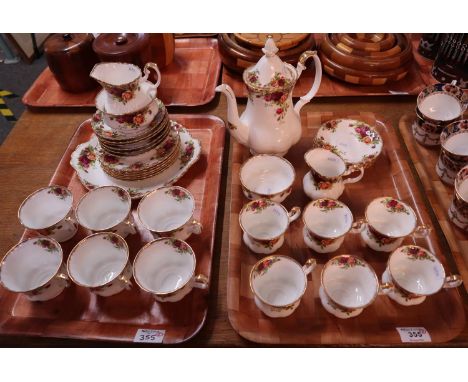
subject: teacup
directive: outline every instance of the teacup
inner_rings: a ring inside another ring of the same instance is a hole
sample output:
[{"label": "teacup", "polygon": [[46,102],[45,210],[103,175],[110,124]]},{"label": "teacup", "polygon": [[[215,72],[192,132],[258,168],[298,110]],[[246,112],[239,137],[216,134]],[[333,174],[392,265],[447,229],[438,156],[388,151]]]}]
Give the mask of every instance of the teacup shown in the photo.
[{"label": "teacup", "polygon": [[261,254],[272,254],[284,244],[284,235],[290,223],[296,220],[300,215],[301,211],[299,207],[294,207],[288,212],[285,207],[278,203],[267,199],[257,199],[244,205],[239,215],[239,219],[240,225],[243,231],[243,241],[253,252]]},{"label": "teacup", "polygon": [[209,285],[208,278],[202,274],[195,276],[196,262],[195,254],[190,246],[185,242],[181,240],[170,238],[161,238],[153,241],[144,246],[138,253],[134,261],[134,268],[133,272],[136,283],[145,291],[152,294],[155,299],[160,302],[175,302],[179,301],[192,291],[193,287],[206,290]]},{"label": "teacup", "polygon": [[460,228],[468,232],[468,165],[460,170],[457,175],[455,179],[455,189],[454,194],[451,205],[448,211],[448,215],[452,222]]},{"label": "teacup", "polygon": [[267,198],[279,203],[283,201],[291,193],[293,183],[295,179],[295,172],[294,168],[289,161],[281,157],[273,155],[261,154],[250,158],[240,167],[240,180],[245,197],[251,200],[263,198]]},{"label": "teacup", "polygon": [[382,282],[393,285],[385,291],[388,296],[399,304],[408,306],[420,304],[425,300],[427,296],[432,295],[438,292],[443,288],[453,288],[462,285],[462,278],[458,275],[453,275],[447,276],[443,266],[436,256],[424,248],[413,245],[407,245],[396,249],[390,256],[387,263],[387,267],[382,276]]},{"label": "teacup", "polygon": [[[329,260],[324,266],[321,273],[321,285],[319,290],[319,294],[322,305],[326,311],[341,319],[345,319],[357,316],[362,313],[363,309],[370,305],[381,291],[376,273],[368,263],[359,257],[351,255],[339,255]],[[381,289],[388,288],[384,284]]]},{"label": "teacup", "polygon": [[81,198],[74,213],[79,224],[95,233],[105,231],[112,232],[124,237],[130,234],[136,233],[131,212],[131,198],[127,191],[117,186],[103,186],[91,190]]},{"label": "teacup", "polygon": [[354,225],[353,232],[359,232],[364,242],[372,249],[376,251],[391,252],[400,246],[405,237],[412,234],[418,237],[426,237],[430,232],[430,227],[422,225],[417,226],[417,218],[413,209],[407,204],[395,198],[386,196],[377,198],[370,202],[366,208],[365,213],[365,219],[357,221]]},{"label": "teacup", "polygon": [[464,119],[453,123],[444,128],[440,136],[441,150],[439,159],[436,165],[436,171],[441,180],[449,185],[453,185],[456,175],[461,168],[468,164],[468,119]]},{"label": "teacup", "polygon": [[24,227],[38,232],[42,236],[46,236],[61,242],[67,241],[73,237],[77,231],[78,225],[73,217],[73,194],[65,187],[53,185],[38,190],[28,196],[21,204],[18,211],[18,216],[19,220]]},{"label": "teacup", "polygon": [[313,250],[319,253],[328,253],[336,251],[340,247],[344,240],[345,235],[351,230],[353,222],[353,216],[351,210],[343,203],[338,200],[323,198],[312,201],[305,208],[302,218],[304,223],[303,236],[305,244]]},{"label": "teacup", "polygon": [[435,146],[440,145],[440,135],[443,129],[447,124],[442,123],[436,124],[426,121],[420,113],[416,107],[416,118],[412,126],[412,132],[417,142],[425,146]]},{"label": "teacup", "polygon": [[186,240],[193,234],[201,234],[202,230],[202,224],[193,218],[195,207],[195,201],[192,195],[187,189],[176,186],[159,188],[142,198],[137,208],[138,217],[141,222],[146,228],[152,232],[155,238],[170,237],[182,240]]},{"label": "teacup", "polygon": [[[348,183],[355,183],[362,179],[364,172],[363,166],[355,166],[353,165],[348,168],[345,162],[341,157],[329,150],[322,148],[315,148],[307,152],[304,156],[304,158],[311,171],[304,176],[303,181],[304,192],[312,199],[327,198],[338,199],[344,191],[344,185]],[[355,177],[342,179],[343,177],[357,171],[360,173]]]},{"label": "teacup", "polygon": [[9,250],[0,263],[0,283],[8,290],[12,292],[25,294],[28,299],[32,301],[45,301],[57,297],[69,284],[69,279],[63,261],[63,254],[62,249],[59,243],[51,238],[41,237],[31,238],[17,244]]},{"label": "teacup", "polygon": [[129,259],[129,251],[126,241],[120,236],[110,232],[104,232],[91,235],[81,240],[71,251],[67,263],[67,267],[70,278],[76,284],[83,287],[88,288],[90,292],[100,296],[107,297],[114,295],[125,289],[130,289],[132,285],[130,281],[132,274],[132,269]]},{"label": "teacup", "polygon": [[282,317],[286,317],[292,314],[298,307],[307,287],[307,275],[316,267],[316,261],[310,258],[302,267],[295,259],[281,255],[273,255],[262,259],[255,264],[250,273],[250,287],[254,295],[254,300],[257,307],[266,315],[273,318]]}]

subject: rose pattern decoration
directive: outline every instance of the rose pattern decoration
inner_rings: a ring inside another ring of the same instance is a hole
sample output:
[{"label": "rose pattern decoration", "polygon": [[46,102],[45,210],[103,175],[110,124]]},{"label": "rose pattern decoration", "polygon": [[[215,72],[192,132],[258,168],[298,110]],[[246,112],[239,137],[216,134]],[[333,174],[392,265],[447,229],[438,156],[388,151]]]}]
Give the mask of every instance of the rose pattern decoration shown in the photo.
[{"label": "rose pattern decoration", "polygon": [[339,120],[332,120],[328,121],[324,124],[323,125],[326,130],[331,130],[329,131],[335,132],[336,130],[337,125],[342,121],[338,119]]},{"label": "rose pattern decoration", "polygon": [[337,155],[341,156],[344,153],[340,150],[339,150],[337,146],[332,145],[327,142],[326,142],[324,137],[320,136],[321,137],[317,137],[314,141],[314,147],[321,148],[328,150],[332,152]]},{"label": "rose pattern decoration", "polygon": [[111,191],[118,195],[121,201],[126,202],[128,201],[128,197],[126,192],[122,189],[120,188],[112,188]]},{"label": "rose pattern decoration", "polygon": [[125,105],[126,103],[134,98],[136,91],[140,91],[140,87],[137,80],[135,82],[128,85],[123,88],[119,88],[115,86],[109,86],[101,83],[107,92],[111,95],[113,99]]},{"label": "rose pattern decoration", "polygon": [[189,195],[184,191],[178,188],[171,188],[167,190],[164,193],[171,196],[175,198],[177,202],[181,202],[181,201],[186,199],[190,199]]},{"label": "rose pattern decoration", "polygon": [[415,260],[413,261],[420,260],[428,260],[432,262],[435,262],[434,258],[420,247],[413,246],[409,246],[402,249],[402,252],[407,255],[410,260]]},{"label": "rose pattern decoration", "polygon": [[63,187],[51,187],[47,192],[48,194],[52,194],[56,196],[60,199],[62,200],[66,199],[69,195],[69,194],[67,190],[62,188]]},{"label": "rose pattern decoration", "polygon": [[277,238],[270,240],[263,240],[253,239],[252,241],[254,245],[267,249],[271,249],[279,242],[280,238],[279,236],[278,238]]},{"label": "rose pattern decoration", "polygon": [[164,241],[164,244],[169,245],[175,249],[177,253],[182,254],[188,254],[192,253],[192,252],[189,246],[184,242],[180,240],[176,239],[170,239],[172,240],[168,240]]},{"label": "rose pattern decoration", "polygon": [[309,239],[309,240],[313,242],[317,245],[322,249],[323,249],[334,243],[336,239],[331,239],[321,238],[317,237],[314,235],[308,230],[306,230],[307,236]]},{"label": "rose pattern decoration", "polygon": [[116,236],[112,235],[105,235],[104,234],[103,239],[110,242],[115,248],[120,249],[124,249],[124,245],[120,239]]},{"label": "rose pattern decoration", "polygon": [[377,132],[376,132],[369,126],[363,123],[359,123],[352,126],[353,127],[356,134],[355,135],[358,139],[359,141],[371,146],[371,148],[375,148],[378,143],[379,145],[380,141],[380,137]]},{"label": "rose pattern decoration", "polygon": [[368,227],[367,232],[370,238],[374,240],[379,246],[380,247],[394,243],[399,238],[393,238],[382,235],[378,233],[374,230],[372,228]]},{"label": "rose pattern decoration", "polygon": [[333,183],[332,183],[328,181],[320,181],[318,182],[314,182],[315,188],[317,190],[328,190],[332,188]]},{"label": "rose pattern decoration", "polygon": [[344,255],[332,260],[331,264],[334,265],[338,266],[343,269],[347,269],[359,266],[365,267],[365,264],[361,260],[356,257],[352,256]]},{"label": "rose pattern decoration", "polygon": [[177,142],[176,138],[175,137],[171,137],[165,141],[162,146],[157,148],[156,152],[156,156],[151,157],[150,161],[151,160],[162,158],[168,155],[169,152],[173,149]]},{"label": "rose pattern decoration", "polygon": [[258,265],[254,274],[254,277],[265,275],[272,265],[277,262],[280,261],[280,257],[270,257],[264,260],[259,264]]},{"label": "rose pattern decoration", "polygon": [[96,154],[94,146],[90,145],[89,145],[83,149],[80,154],[78,158],[78,165],[83,171],[88,172],[87,170],[90,166],[94,168],[94,166],[96,162]]},{"label": "rose pattern decoration", "polygon": [[343,208],[343,205],[335,200],[331,199],[321,199],[314,201],[312,205],[315,207],[319,207],[321,212],[326,212],[339,208]]},{"label": "rose pattern decoration", "polygon": [[266,208],[274,205],[274,203],[267,199],[259,199],[248,204],[246,208],[247,213],[248,212],[258,213],[260,212]]},{"label": "rose pattern decoration", "polygon": [[384,204],[387,209],[388,212],[395,213],[404,213],[408,215],[410,215],[410,213],[406,207],[399,201],[396,199],[390,197],[382,199],[380,203]]},{"label": "rose pattern decoration", "polygon": [[180,158],[181,162],[181,166],[180,168],[184,167],[185,164],[189,162],[192,157],[193,156],[195,147],[194,148],[194,143],[191,139],[190,141],[185,142],[186,147]]},{"label": "rose pattern decoration", "polygon": [[55,244],[49,240],[45,239],[37,239],[33,244],[33,245],[37,245],[43,248],[48,252],[50,253],[54,252],[58,252],[59,250]]}]

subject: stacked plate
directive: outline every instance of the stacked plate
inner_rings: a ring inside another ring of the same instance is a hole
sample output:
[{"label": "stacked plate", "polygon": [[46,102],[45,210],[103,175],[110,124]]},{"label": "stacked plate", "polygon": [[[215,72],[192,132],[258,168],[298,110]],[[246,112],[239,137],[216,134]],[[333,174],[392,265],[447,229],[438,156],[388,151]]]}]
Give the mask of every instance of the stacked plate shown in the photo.
[{"label": "stacked plate", "polygon": [[325,72],[334,77],[349,83],[363,85],[380,85],[401,80],[407,75],[411,67],[413,59],[412,46],[406,34],[380,33],[332,33],[325,35],[320,47],[320,57]]}]

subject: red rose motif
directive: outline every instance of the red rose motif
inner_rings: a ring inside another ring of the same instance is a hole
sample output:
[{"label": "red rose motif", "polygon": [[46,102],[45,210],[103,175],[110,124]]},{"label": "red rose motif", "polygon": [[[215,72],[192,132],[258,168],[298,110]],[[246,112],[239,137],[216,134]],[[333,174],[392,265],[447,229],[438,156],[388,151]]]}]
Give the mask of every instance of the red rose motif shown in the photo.
[{"label": "red rose motif", "polygon": [[283,93],[281,92],[275,92],[271,94],[271,99],[274,101],[279,101],[283,95]]},{"label": "red rose motif", "polygon": [[285,79],[283,78],[279,78],[281,79],[277,79],[279,80],[277,81],[279,86],[284,86],[285,84]]},{"label": "red rose motif", "polygon": [[137,125],[139,125],[143,123],[144,121],[144,116],[141,114],[137,114],[137,115],[133,117],[133,123]]},{"label": "red rose motif", "polygon": [[99,113],[95,113],[93,116],[93,121],[97,122],[101,121],[101,115]]},{"label": "red rose motif", "polygon": [[399,203],[395,200],[393,199],[389,201],[388,204],[389,207],[396,207],[398,204]]},{"label": "red rose motif", "polygon": [[133,93],[130,91],[126,91],[122,93],[121,98],[126,101],[128,101],[132,99],[133,97]]},{"label": "red rose motif", "polygon": [[283,109],[281,108],[277,108],[276,110],[276,114],[282,114],[283,113]]}]

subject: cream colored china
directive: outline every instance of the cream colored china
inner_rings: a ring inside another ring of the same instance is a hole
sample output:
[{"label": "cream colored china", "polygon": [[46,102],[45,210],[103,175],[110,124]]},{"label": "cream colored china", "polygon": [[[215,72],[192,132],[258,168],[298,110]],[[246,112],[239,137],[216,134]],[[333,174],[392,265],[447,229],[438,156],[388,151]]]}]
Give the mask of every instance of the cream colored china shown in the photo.
[{"label": "cream colored china", "polygon": [[286,317],[292,314],[298,307],[307,287],[307,275],[312,272],[316,265],[316,261],[311,258],[302,266],[294,259],[286,256],[278,255],[273,255],[262,259],[253,266],[250,275],[250,287],[253,294],[256,306],[266,315],[273,318],[282,317]]},{"label": "cream colored china", "polygon": [[28,299],[32,301],[45,301],[57,297],[69,284],[69,279],[63,261],[63,254],[62,249],[59,243],[51,238],[43,237],[36,237],[24,241],[17,244],[7,252],[0,263],[0,283],[3,287],[12,292],[25,294]]},{"label": "cream colored china", "polygon": [[[278,50],[272,38],[268,38],[263,49],[264,56],[254,65],[246,69],[243,74],[243,79],[249,94],[247,105],[243,113],[239,118],[234,92],[226,83],[217,87],[216,91],[224,93],[227,98],[228,107],[227,118],[231,135],[241,144],[249,148],[253,154],[276,154],[282,156],[300,139],[302,132],[300,113],[301,108],[313,98],[319,89],[322,73],[321,64],[316,51],[307,51],[302,54],[296,68],[289,64],[282,61],[277,54]],[[313,85],[309,92],[294,105],[292,99],[293,89],[302,72],[306,68],[305,63],[310,56],[314,59],[315,69],[315,76]]]},{"label": "cream colored china", "polygon": [[240,225],[244,233],[243,240],[249,249],[256,253],[263,254],[272,254],[284,244],[284,235],[288,228],[291,222],[295,221],[300,216],[301,212],[300,207],[294,207],[288,212],[285,207],[278,203],[267,199],[257,199],[244,205],[239,215],[239,219]]},{"label": "cream colored china", "polygon": [[[364,168],[359,166],[351,166],[347,168],[346,164],[342,158],[338,155],[329,150],[322,148],[315,148],[307,152],[304,156],[304,158],[311,171],[306,174],[303,179],[303,188],[305,193],[312,199],[327,198],[338,199],[344,191],[344,185],[348,183],[354,183],[360,181],[364,174]],[[342,178],[356,171],[360,172],[355,178]]]},{"label": "cream colored china", "polygon": [[135,234],[136,232],[131,211],[131,198],[127,191],[119,187],[113,186],[103,186],[91,190],[81,198],[75,210],[75,215],[77,220],[80,225],[94,232],[109,231],[117,234],[125,238],[129,234]]},{"label": "cream colored china", "polygon": [[141,223],[152,232],[155,238],[170,237],[182,240],[187,240],[193,234],[199,235],[202,231],[202,227],[201,223],[193,218],[195,207],[195,201],[192,194],[186,189],[177,186],[159,188],[145,196],[140,202],[137,208],[138,217]]},{"label": "cream colored china", "polygon": [[129,259],[129,251],[126,241],[120,236],[110,232],[104,232],[91,235],[80,241],[72,250],[68,258],[67,265],[68,272],[72,281],[82,287],[88,288],[91,292],[104,297],[112,296],[120,292],[125,289],[130,289],[132,285],[130,281],[132,274],[132,269]]},{"label": "cream colored china", "polygon": [[[363,309],[373,303],[379,293],[383,293],[374,270],[367,262],[356,256],[350,255],[339,255],[328,261],[324,266],[321,273],[321,285],[319,290],[319,294],[322,305],[326,311],[341,319],[345,319],[357,316],[362,313]],[[388,288],[385,284],[382,289]]]},{"label": "cream colored china", "polygon": [[377,198],[371,201],[366,208],[365,214],[366,219],[357,221],[354,227],[354,232],[360,232],[363,241],[372,249],[376,251],[391,252],[401,245],[405,237],[412,234],[419,237],[427,236],[430,232],[430,228],[423,225],[417,227],[417,218],[413,209],[407,204],[392,197],[387,196]]},{"label": "cream colored china", "polygon": [[52,185],[38,190],[29,195],[22,203],[19,208],[18,215],[19,220],[24,227],[38,232],[40,235],[52,238],[60,242],[66,241],[72,238],[77,231],[78,226],[73,216],[73,195],[67,188],[62,186]]},{"label": "cream colored china", "polygon": [[453,223],[463,230],[468,232],[468,165],[460,170],[457,175],[455,179],[455,186],[454,195],[450,206],[448,212],[449,217]]},{"label": "cream colored china", "polygon": [[241,167],[240,172],[240,180],[245,197],[251,200],[266,198],[276,202],[281,203],[291,193],[293,183],[295,179],[295,172],[294,168],[289,161],[279,156],[263,154],[249,158]]},{"label": "cream colored china", "polygon": [[208,278],[202,274],[195,275],[196,263],[196,259],[195,254],[190,246],[185,242],[177,239],[167,238],[161,238],[153,241],[144,246],[138,253],[134,261],[134,278],[137,284],[145,291],[152,294],[155,299],[160,302],[175,302],[179,301],[192,291],[193,288],[197,288],[207,290],[209,286]]},{"label": "cream colored china", "polygon": [[319,253],[330,253],[338,250],[344,240],[346,234],[351,230],[353,222],[353,216],[351,210],[343,203],[337,200],[324,198],[310,202],[304,210],[302,218],[304,223],[303,236],[305,244],[313,250]]},{"label": "cream colored china", "polygon": [[426,249],[415,245],[409,245],[400,247],[393,252],[390,256],[387,263],[387,267],[382,277],[382,281],[391,285],[392,287],[387,289],[385,293],[392,299],[398,303],[407,306],[420,304],[425,300],[427,296],[432,295],[438,292],[443,288],[452,288],[460,286],[462,282],[461,276],[457,275],[446,276],[445,270],[439,259]]}]

